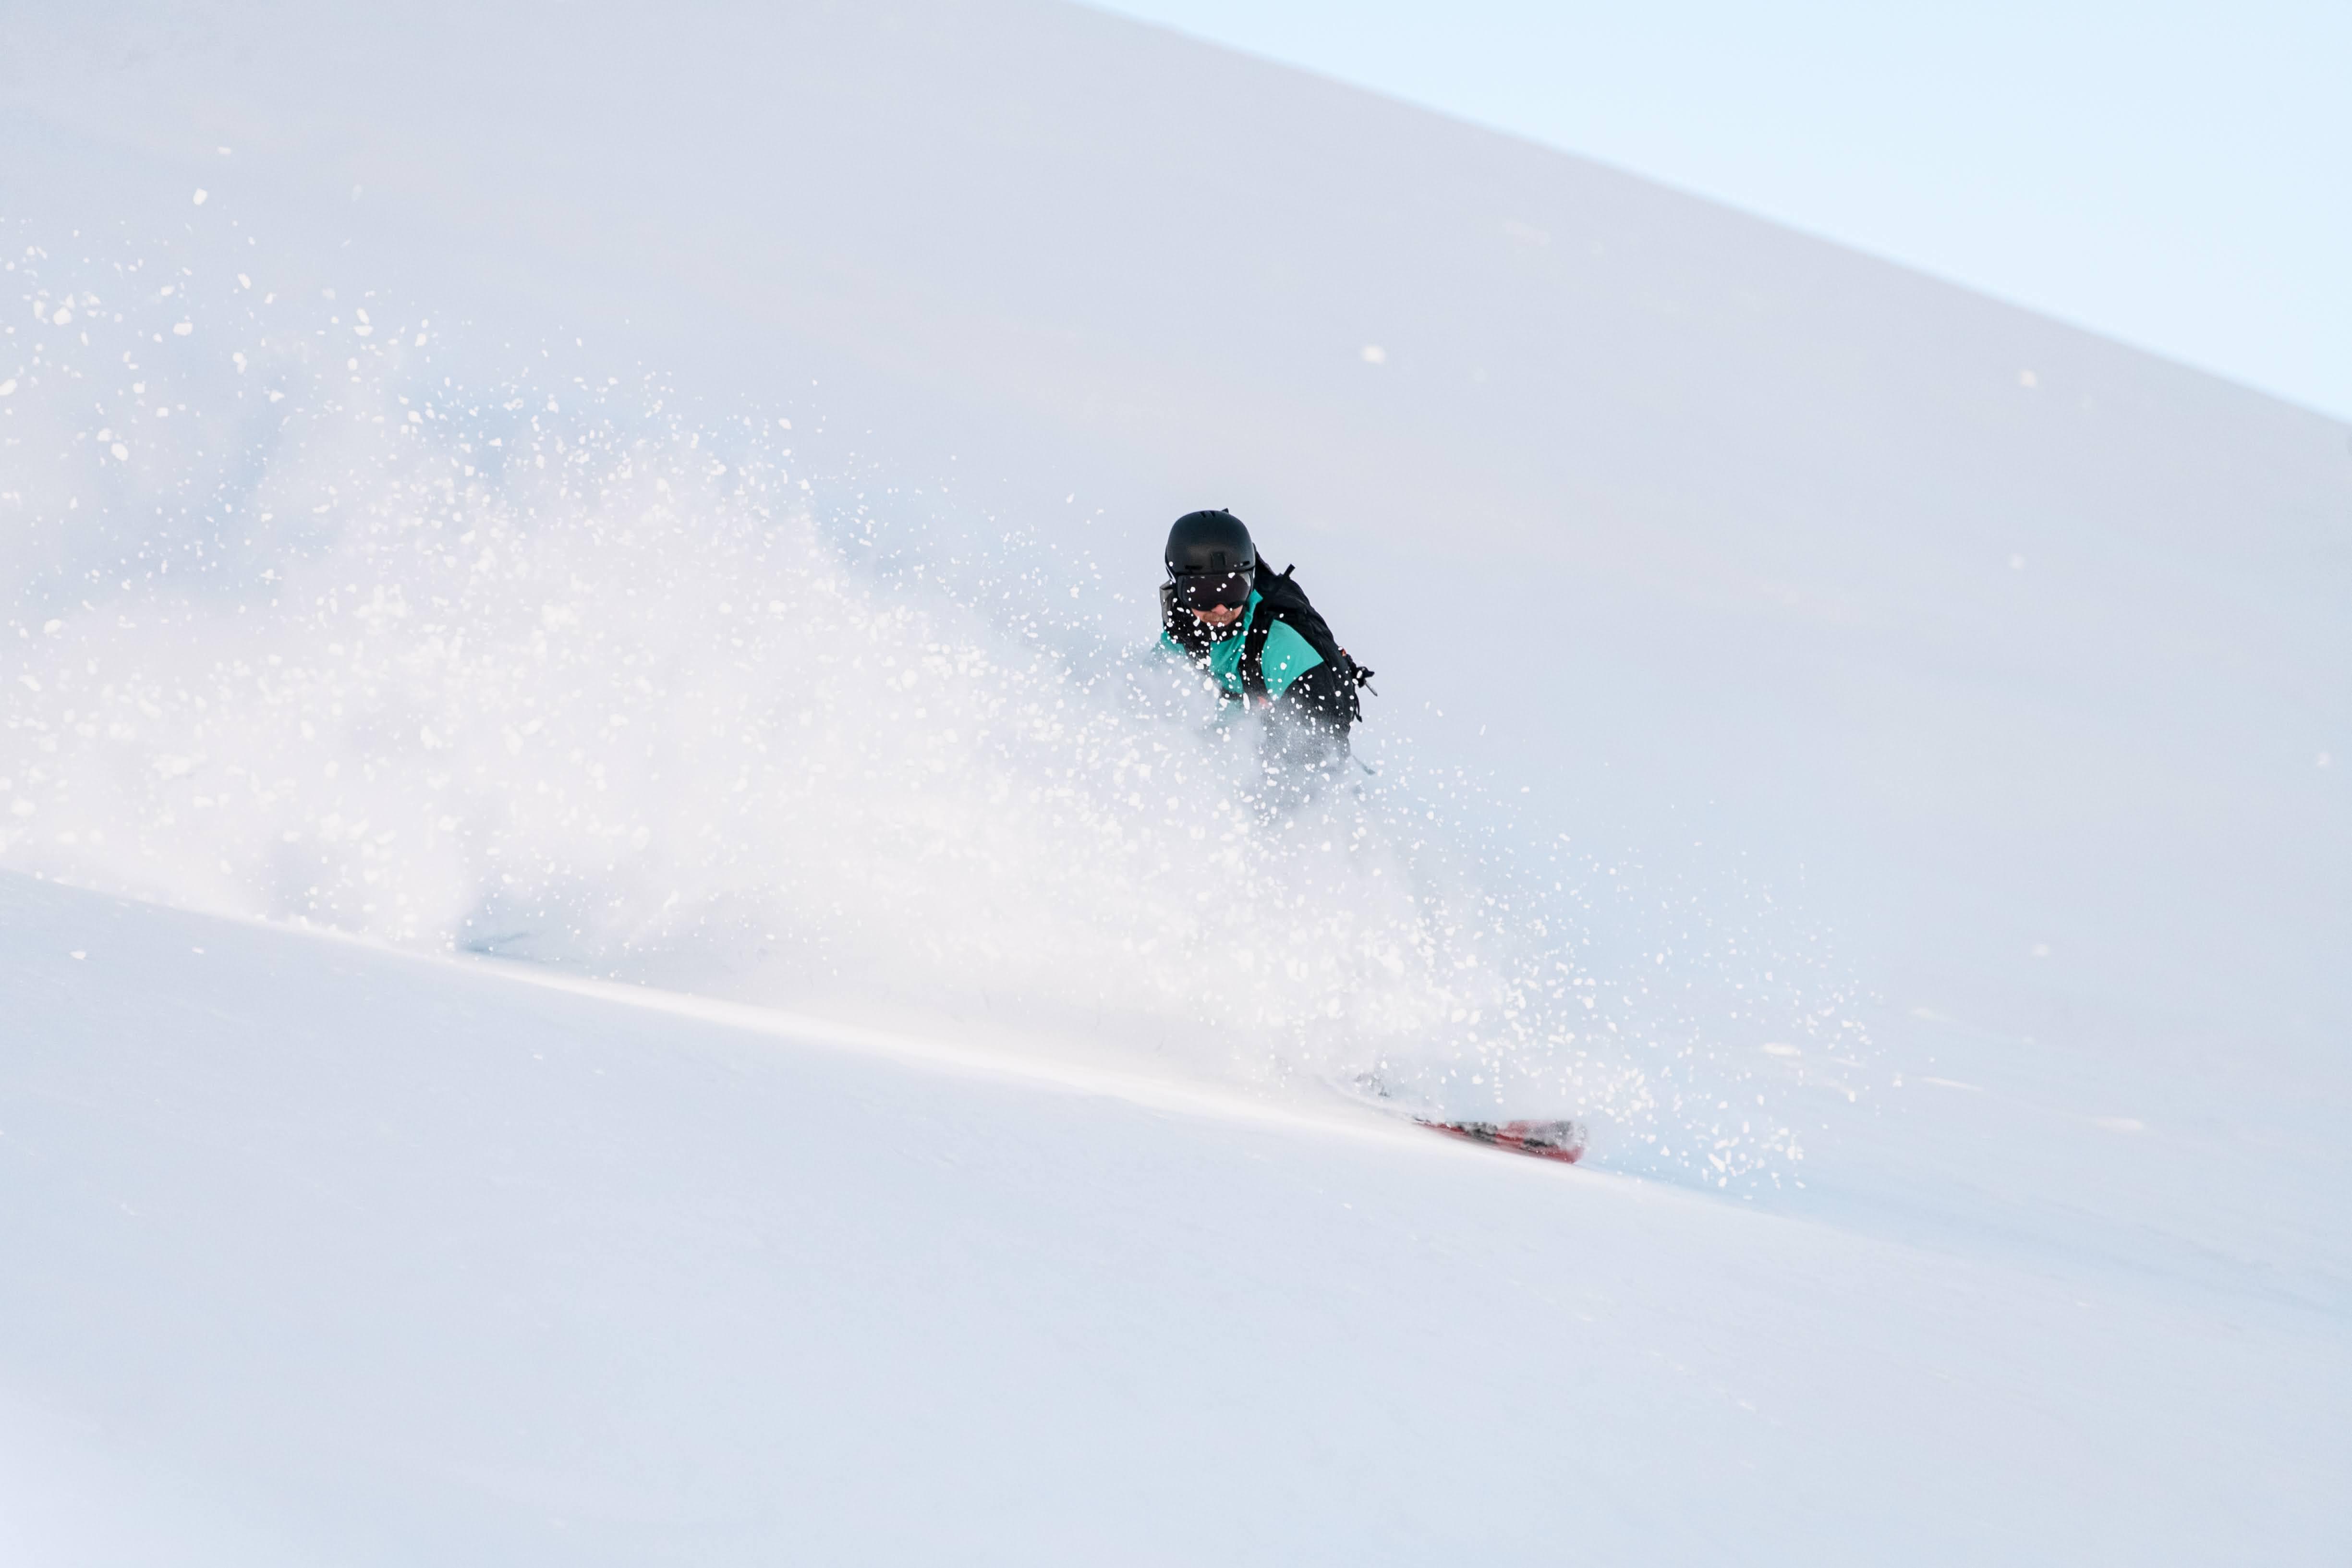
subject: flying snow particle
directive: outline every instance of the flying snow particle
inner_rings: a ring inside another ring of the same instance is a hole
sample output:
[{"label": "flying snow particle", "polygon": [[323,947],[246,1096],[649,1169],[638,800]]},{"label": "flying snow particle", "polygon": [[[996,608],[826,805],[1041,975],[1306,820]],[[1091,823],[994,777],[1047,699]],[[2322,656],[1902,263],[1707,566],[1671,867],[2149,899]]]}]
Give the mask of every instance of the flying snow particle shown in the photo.
[{"label": "flying snow particle", "polygon": [[193,204],[200,206],[205,203],[208,198],[208,192],[201,187],[193,192]]},{"label": "flying snow particle", "polygon": [[2020,371],[2018,380],[2021,387],[2031,389],[2038,387],[2038,376],[2032,370],[2027,369]]},{"label": "flying snow particle", "polygon": [[173,324],[173,331],[175,335],[185,336],[193,332],[193,322],[184,321]]},{"label": "flying snow particle", "polygon": [[1373,365],[1384,364],[1387,357],[1385,350],[1381,345],[1367,343],[1360,349],[1360,357],[1363,363]]},{"label": "flying snow particle", "polygon": [[121,442],[115,442],[110,446],[110,450],[112,456],[118,460],[127,460],[130,454],[127,446]]},{"label": "flying snow particle", "polygon": [[15,378],[10,378],[0,382],[0,396],[12,395],[16,389],[17,384]]}]

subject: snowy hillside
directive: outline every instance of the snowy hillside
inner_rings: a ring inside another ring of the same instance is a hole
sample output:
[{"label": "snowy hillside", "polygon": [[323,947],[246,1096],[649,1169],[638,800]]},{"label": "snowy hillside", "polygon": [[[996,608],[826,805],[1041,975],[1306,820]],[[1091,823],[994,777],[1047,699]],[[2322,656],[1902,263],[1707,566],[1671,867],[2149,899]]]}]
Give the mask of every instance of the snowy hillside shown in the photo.
[{"label": "snowy hillside", "polygon": [[2273,1290],[2199,1288],[2126,1260],[2017,1254],[1960,1226],[1917,1226],[1907,1243],[1446,1143],[1388,1123],[1292,1114],[1100,1073],[887,1043],[684,1003],[648,1009],[450,965],[8,881],[1,911],[15,1020],[5,1131],[11,1255],[40,1259],[5,1291],[7,1530],[18,1562],[1135,1562],[1403,1560],[1476,1542],[1502,1555],[1600,1560],[2085,1561],[2322,1560],[2333,1527],[2345,1353],[2336,1318]]},{"label": "snowy hillside", "polygon": [[[0,577],[10,663],[0,695],[0,1216],[19,1268],[0,1297],[0,1541],[38,1562],[551,1561],[1248,1560],[1423,1555],[1460,1538],[1615,1560],[2336,1561],[2346,1548],[2347,1175],[2352,437],[2340,424],[1595,167],[1076,8],[1014,4],[689,8],[663,18],[559,4],[356,13],[135,2],[8,11],[0,67]],[[1189,689],[1143,657],[1167,520],[1229,504],[1378,672],[1360,788],[1268,816]],[[1580,1113],[1595,1149],[1570,1173],[1437,1143],[1330,1091],[1367,1069],[1463,1113]]]}]

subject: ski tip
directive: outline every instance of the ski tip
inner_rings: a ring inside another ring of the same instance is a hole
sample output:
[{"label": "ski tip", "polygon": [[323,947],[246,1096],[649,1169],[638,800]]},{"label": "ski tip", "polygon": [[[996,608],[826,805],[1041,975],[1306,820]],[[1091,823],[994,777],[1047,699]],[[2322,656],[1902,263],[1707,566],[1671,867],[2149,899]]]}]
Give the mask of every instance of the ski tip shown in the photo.
[{"label": "ski tip", "polygon": [[1507,1122],[1457,1121],[1415,1117],[1417,1124],[1454,1138],[1485,1144],[1528,1156],[1568,1163],[1578,1163],[1588,1147],[1586,1129],[1575,1121],[1514,1121]]}]

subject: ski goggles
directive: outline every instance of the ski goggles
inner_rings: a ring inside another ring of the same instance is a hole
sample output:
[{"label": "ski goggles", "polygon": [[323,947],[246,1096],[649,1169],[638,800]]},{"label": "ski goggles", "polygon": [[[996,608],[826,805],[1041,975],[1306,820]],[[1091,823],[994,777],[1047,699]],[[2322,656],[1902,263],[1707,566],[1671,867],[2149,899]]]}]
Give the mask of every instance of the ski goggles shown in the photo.
[{"label": "ski goggles", "polygon": [[1197,613],[1214,607],[1237,609],[1245,605],[1253,587],[1253,574],[1247,573],[1189,574],[1174,578],[1175,599],[1178,605],[1189,611]]}]

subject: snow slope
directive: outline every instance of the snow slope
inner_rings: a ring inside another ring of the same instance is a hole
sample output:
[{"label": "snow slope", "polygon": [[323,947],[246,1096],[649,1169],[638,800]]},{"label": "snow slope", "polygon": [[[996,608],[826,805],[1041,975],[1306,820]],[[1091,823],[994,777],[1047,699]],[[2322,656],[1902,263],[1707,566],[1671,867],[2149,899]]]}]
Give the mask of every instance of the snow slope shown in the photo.
[{"label": "snow slope", "polygon": [[790,1019],[521,985],[509,975],[7,880],[0,888],[14,1028],[0,1147],[15,1278],[1,1298],[11,1406],[7,1525],[20,1562],[562,1562],[1403,1560],[1464,1549],[1601,1561],[2324,1561],[2347,1362],[2339,1319],[2255,1290],[2208,1291],[2088,1258],[2019,1258],[1947,1229],[1895,1243],[1639,1182],[1494,1155],[1382,1123],[1310,1119],[1105,1074],[816,1030]]},{"label": "snow slope", "polygon": [[[1008,4],[772,7],[420,6],[382,15],[131,3],[0,12],[0,189],[11,307],[0,341],[0,554],[14,664],[0,701],[0,859],[8,907],[5,1152],[18,1276],[0,1373],[19,1538],[62,1561],[154,1556],[772,1557],[786,1538],[878,1560],[982,1540],[1012,1557],[1402,1554],[1432,1531],[1687,1562],[1771,1551],[1842,1559],[2340,1557],[2345,1310],[2347,621],[2352,439],[2341,425],[1601,169],[1078,9]],[[1200,503],[1234,506],[1380,673],[1365,790],[1272,821],[1229,809],[1237,759],[1125,647],[1147,638],[1159,530]],[[1572,1104],[1597,1122],[1593,1171],[1543,1172],[1339,1119],[1318,1080],[1376,1064],[1461,1107]],[[649,983],[687,1002],[518,988],[559,972]]]}]

